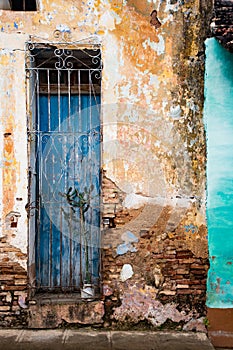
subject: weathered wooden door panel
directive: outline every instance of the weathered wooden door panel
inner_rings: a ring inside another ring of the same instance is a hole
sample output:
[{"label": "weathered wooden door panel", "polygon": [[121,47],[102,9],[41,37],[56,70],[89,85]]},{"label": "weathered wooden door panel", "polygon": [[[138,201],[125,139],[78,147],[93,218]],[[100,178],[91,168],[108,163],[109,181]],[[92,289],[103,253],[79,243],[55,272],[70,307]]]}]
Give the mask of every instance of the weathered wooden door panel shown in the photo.
[{"label": "weathered wooden door panel", "polygon": [[[58,95],[40,94],[37,112],[37,121],[40,131],[37,136],[37,194],[39,202],[38,223],[36,238],[36,277],[38,289],[52,291],[56,290],[75,291],[79,290],[83,282],[90,282],[97,285],[99,281],[100,239],[99,229],[100,225],[100,122],[99,103],[101,98],[97,95],[93,96],[89,94],[74,95],[66,94]],[[86,198],[87,203],[85,207],[85,213],[81,216],[82,207],[77,205],[77,199],[69,202],[69,196],[75,191]]]}]

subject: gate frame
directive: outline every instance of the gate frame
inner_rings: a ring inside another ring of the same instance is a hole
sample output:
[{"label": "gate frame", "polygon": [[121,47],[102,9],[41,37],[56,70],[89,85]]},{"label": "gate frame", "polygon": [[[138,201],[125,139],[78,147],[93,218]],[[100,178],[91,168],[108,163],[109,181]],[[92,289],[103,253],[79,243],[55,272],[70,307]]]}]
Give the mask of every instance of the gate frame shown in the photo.
[{"label": "gate frame", "polygon": [[[54,40],[50,40],[36,36],[30,36],[25,46],[25,63],[26,79],[25,83],[26,93],[26,114],[27,120],[28,140],[27,144],[28,150],[28,202],[25,208],[26,208],[28,216],[28,294],[29,300],[36,297],[36,292],[36,233],[35,229],[36,223],[36,218],[35,211],[37,210],[36,195],[36,191],[33,179],[34,175],[32,171],[31,165],[34,158],[35,150],[33,151],[30,140],[30,129],[33,128],[32,122],[36,113],[34,105],[32,110],[32,108],[30,92],[33,81],[30,72],[31,71],[36,58],[31,54],[35,47],[43,49],[46,48],[52,48],[56,47],[63,50],[83,50],[87,49],[94,50],[99,50],[100,54],[99,66],[96,70],[100,75],[100,80],[101,78],[103,69],[102,62],[102,45],[100,39],[97,35],[92,35],[77,41],[72,41],[71,32],[69,31],[63,31],[55,30],[53,34]],[[100,146],[100,204],[101,206],[102,190],[102,155],[102,113],[100,109],[100,135],[101,139]],[[101,231],[102,213],[100,209],[100,242],[101,240]],[[100,86],[100,105],[102,105],[102,94],[101,83]],[[100,277],[102,267],[101,250],[100,248]],[[68,294],[72,300],[72,292]],[[55,295],[61,297],[62,293]],[[77,298],[77,294],[75,292],[75,298]]]}]

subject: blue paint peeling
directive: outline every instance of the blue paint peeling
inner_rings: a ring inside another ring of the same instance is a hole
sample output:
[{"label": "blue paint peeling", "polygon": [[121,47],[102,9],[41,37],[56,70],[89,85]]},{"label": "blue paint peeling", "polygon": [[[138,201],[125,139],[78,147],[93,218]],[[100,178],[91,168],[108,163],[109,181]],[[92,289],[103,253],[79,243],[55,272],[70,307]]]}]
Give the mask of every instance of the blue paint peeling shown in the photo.
[{"label": "blue paint peeling", "polygon": [[233,209],[233,107],[232,103],[233,99],[233,54],[227,51],[213,38],[206,40],[206,63],[205,86],[205,106],[204,113],[207,141],[207,215],[208,233],[210,260],[210,267],[208,275],[207,290],[207,306],[214,308],[233,308],[233,234],[233,217],[232,215]]},{"label": "blue paint peeling", "polygon": [[192,234],[193,234],[198,231],[198,227],[193,225],[193,224],[189,225],[185,225],[184,228],[185,228],[185,232],[190,232],[191,230]]},{"label": "blue paint peeling", "polygon": [[119,255],[123,255],[127,253],[128,252],[137,252],[137,249],[130,243],[124,243],[120,244],[117,248],[117,254]]},{"label": "blue paint peeling", "polygon": [[123,255],[127,253],[128,252],[137,252],[137,250],[133,245],[133,243],[137,243],[138,242],[138,238],[131,232],[129,231],[127,231],[122,234],[121,239],[125,242],[121,244],[117,247],[117,254],[119,255]]},{"label": "blue paint peeling", "polygon": [[131,232],[129,231],[127,231],[123,233],[121,237],[123,241],[125,241],[127,243],[136,243],[138,242],[138,238]]}]

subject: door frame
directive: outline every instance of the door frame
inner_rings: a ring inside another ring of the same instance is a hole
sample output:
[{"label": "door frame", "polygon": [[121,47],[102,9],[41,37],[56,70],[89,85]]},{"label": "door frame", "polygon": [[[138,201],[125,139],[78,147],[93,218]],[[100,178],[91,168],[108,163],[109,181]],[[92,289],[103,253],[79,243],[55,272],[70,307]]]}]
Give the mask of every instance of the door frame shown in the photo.
[{"label": "door frame", "polygon": [[[43,49],[49,46],[54,47],[54,45],[61,50],[92,50],[98,52],[99,66],[95,73],[101,77],[102,68],[101,47],[101,43],[97,40],[96,36],[87,38],[80,41],[70,41],[70,37],[69,33],[63,33],[56,31],[53,36],[59,40],[52,41],[44,40],[42,41],[32,37],[30,39],[26,44],[25,52],[26,56],[25,60],[26,66],[27,109],[28,141],[28,204],[25,206],[28,213],[28,264],[29,298],[33,298],[36,293],[36,258],[35,251],[36,238],[35,236],[36,232],[35,228],[37,223],[36,220],[36,212],[38,209],[38,203],[36,203],[35,169],[31,164],[35,164],[35,145],[30,139],[34,136],[30,132],[35,127],[33,124],[36,114],[36,105],[34,102],[35,97],[32,92],[35,85],[35,75],[34,78],[32,72],[35,67],[35,49]],[[100,201],[101,199],[101,159],[102,147],[100,142]],[[101,126],[102,115],[100,110],[100,133],[102,133]],[[101,260],[101,249],[100,251],[100,262]],[[101,211],[100,213],[100,223],[101,221]],[[101,272],[101,262],[100,264],[100,274]],[[100,93],[101,91],[101,84],[100,86]]]}]

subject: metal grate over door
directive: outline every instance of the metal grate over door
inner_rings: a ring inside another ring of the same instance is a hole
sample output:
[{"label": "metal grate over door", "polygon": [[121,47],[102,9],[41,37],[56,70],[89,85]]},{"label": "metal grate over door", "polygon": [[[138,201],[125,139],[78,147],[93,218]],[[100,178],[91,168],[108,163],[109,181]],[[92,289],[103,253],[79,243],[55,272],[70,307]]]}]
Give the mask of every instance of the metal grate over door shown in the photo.
[{"label": "metal grate over door", "polygon": [[71,49],[60,46],[53,47],[29,43],[28,48],[30,62],[27,66],[30,88],[30,101],[29,110],[31,114],[28,123],[28,135],[30,147],[30,198],[29,202],[30,222],[30,236],[34,236],[33,246],[34,251],[35,275],[34,287],[39,292],[79,292],[84,283],[92,284],[98,290],[100,275],[100,144],[101,140],[100,119],[101,58],[99,49]]}]

